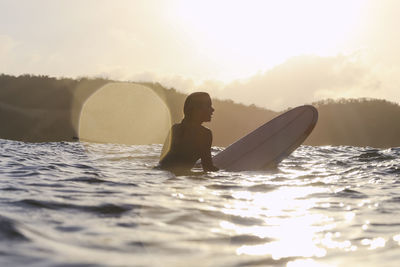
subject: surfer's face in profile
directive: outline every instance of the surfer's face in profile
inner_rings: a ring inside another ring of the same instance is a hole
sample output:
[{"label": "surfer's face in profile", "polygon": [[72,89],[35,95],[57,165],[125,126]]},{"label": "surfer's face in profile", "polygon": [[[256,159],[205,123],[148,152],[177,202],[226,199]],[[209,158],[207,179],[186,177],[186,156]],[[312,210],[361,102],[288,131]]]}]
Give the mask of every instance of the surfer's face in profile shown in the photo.
[{"label": "surfer's face in profile", "polygon": [[207,122],[211,121],[212,116],[214,111],[214,109],[212,106],[212,102],[209,96],[207,99],[204,99],[204,103],[203,104],[199,110],[200,114],[201,114],[202,122]]},{"label": "surfer's face in profile", "polygon": [[184,112],[185,114],[185,118],[186,118],[191,121],[195,121],[198,123],[208,122],[211,121],[212,115],[214,111],[214,109],[212,106],[212,102],[210,96],[206,93],[202,92],[199,92],[189,95],[185,102]]}]

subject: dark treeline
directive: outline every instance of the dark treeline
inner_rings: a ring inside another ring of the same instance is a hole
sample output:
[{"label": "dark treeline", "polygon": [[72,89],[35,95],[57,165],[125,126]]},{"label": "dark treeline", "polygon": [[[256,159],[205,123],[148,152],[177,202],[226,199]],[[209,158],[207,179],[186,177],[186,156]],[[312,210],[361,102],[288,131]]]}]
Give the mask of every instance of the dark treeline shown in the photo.
[{"label": "dark treeline", "polygon": [[306,144],[317,145],[343,145],[360,146],[383,147],[396,147],[400,146],[400,107],[398,104],[384,100],[360,98],[362,99],[356,99],[326,100],[317,102],[312,104],[319,110],[319,120],[311,136],[306,140]]},{"label": "dark treeline", "polygon": [[[90,79],[84,78],[79,79],[57,78],[42,76],[23,75],[18,77],[2,74],[0,80],[0,138],[34,142],[59,141],[71,141],[78,137],[79,114],[84,103],[92,94],[106,84],[114,81],[101,78]],[[358,99],[356,100],[342,100],[338,101],[328,100],[312,104],[318,108],[319,114],[319,121],[314,131],[305,142],[311,145],[345,145],[383,147],[400,146],[400,105],[383,100],[369,99]],[[232,101],[214,99],[213,103],[215,110],[213,121],[207,125],[213,131],[214,139],[213,145],[226,146],[267,121],[278,115],[279,113],[252,105],[248,106],[236,103]],[[162,98],[169,108],[173,123],[181,120],[183,116],[183,105],[186,95],[173,89],[167,89],[156,83],[141,83],[153,90]]]},{"label": "dark treeline", "polygon": [[69,141],[74,139],[77,135],[77,127],[79,119],[80,108],[86,99],[99,88],[109,81],[102,79],[88,79],[84,78],[77,80],[65,78],[58,79],[45,76],[40,76],[24,75],[16,77],[2,74],[0,77],[0,138],[34,142],[59,141]]},{"label": "dark treeline", "polygon": [[[101,78],[94,79],[80,78],[82,79],[56,78],[45,76],[22,75],[17,77],[3,74],[0,77],[0,124],[0,138],[24,141],[36,142],[59,141],[71,141],[78,137],[79,114],[85,101],[95,92],[106,84],[114,81]],[[221,146],[226,146],[264,122],[274,117],[278,113],[253,106],[250,107],[228,101],[213,100],[216,110],[213,122],[208,125],[214,132],[214,144]],[[183,104],[187,95],[180,93],[173,89],[167,89],[156,83],[141,83],[156,92],[169,108],[173,123],[181,120],[183,116]]]}]

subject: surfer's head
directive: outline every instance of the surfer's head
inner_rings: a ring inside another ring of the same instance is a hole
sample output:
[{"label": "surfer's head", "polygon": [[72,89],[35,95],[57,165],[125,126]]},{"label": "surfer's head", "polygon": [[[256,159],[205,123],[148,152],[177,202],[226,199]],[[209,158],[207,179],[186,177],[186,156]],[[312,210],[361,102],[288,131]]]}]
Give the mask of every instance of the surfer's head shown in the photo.
[{"label": "surfer's head", "polygon": [[190,94],[186,99],[184,105],[184,111],[185,119],[193,120],[195,121],[204,122],[211,121],[211,117],[213,113],[214,109],[212,105],[211,99],[208,93],[204,92],[197,92]]}]

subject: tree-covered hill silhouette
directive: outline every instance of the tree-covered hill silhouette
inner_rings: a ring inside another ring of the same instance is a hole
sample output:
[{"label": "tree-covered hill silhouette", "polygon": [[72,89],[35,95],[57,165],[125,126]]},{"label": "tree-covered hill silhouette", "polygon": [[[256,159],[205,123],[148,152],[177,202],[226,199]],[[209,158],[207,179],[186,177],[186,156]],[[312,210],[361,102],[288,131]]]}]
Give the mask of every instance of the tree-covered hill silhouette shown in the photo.
[{"label": "tree-covered hill silhouette", "polygon": [[[1,74],[0,79],[0,138],[33,142],[72,141],[79,137],[78,129],[80,112],[85,101],[103,86],[114,81],[102,78],[86,78],[76,79],[29,75],[15,76]],[[400,145],[400,108],[398,104],[382,100],[364,99],[328,100],[312,103],[319,110],[319,122],[311,135],[305,143],[311,145],[345,145],[383,147],[392,147]],[[219,146],[227,146],[238,139],[281,113],[251,105],[249,106],[226,100],[213,99],[213,105],[215,109],[213,121],[205,126],[212,128],[214,139],[213,144]],[[183,116],[183,104],[187,95],[179,92],[172,88],[168,89],[157,83],[140,83],[150,88],[165,102],[170,111],[172,122],[179,122]],[[159,140],[161,144],[165,140]]]},{"label": "tree-covered hill silhouette", "polygon": [[100,87],[109,81],[102,79],[88,79],[84,78],[77,80],[65,78],[58,79],[46,76],[21,75],[17,77],[3,74],[0,77],[0,138],[15,140],[35,142],[60,141],[69,141],[74,139],[77,135],[77,128],[80,109],[85,100]]},{"label": "tree-covered hill silhouette", "polygon": [[384,100],[376,99],[361,98],[359,99],[346,99],[334,100],[330,99],[313,103],[318,110],[319,114],[319,120],[314,130],[310,136],[306,141],[306,144],[317,145],[343,145],[360,146],[383,147],[396,147],[400,146],[400,107],[398,104]]}]

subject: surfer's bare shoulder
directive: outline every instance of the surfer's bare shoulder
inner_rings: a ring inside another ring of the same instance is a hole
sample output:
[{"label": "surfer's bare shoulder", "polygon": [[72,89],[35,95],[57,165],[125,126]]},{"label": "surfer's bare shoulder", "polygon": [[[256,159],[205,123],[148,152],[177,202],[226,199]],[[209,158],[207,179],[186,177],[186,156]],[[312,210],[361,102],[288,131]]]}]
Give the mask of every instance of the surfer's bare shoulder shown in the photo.
[{"label": "surfer's bare shoulder", "polygon": [[203,135],[207,137],[212,137],[212,131],[208,128],[204,126],[201,125],[200,130],[202,135]]},{"label": "surfer's bare shoulder", "polygon": [[200,128],[200,134],[202,141],[206,147],[211,147],[212,139],[213,139],[212,135],[212,131],[209,128],[202,126]]},{"label": "surfer's bare shoulder", "polygon": [[210,134],[211,134],[211,130],[208,128],[202,125],[201,126],[202,131],[206,132]]},{"label": "surfer's bare shoulder", "polygon": [[173,137],[178,136],[176,135],[182,131],[182,124],[180,123],[175,123],[171,128],[171,132]]}]

